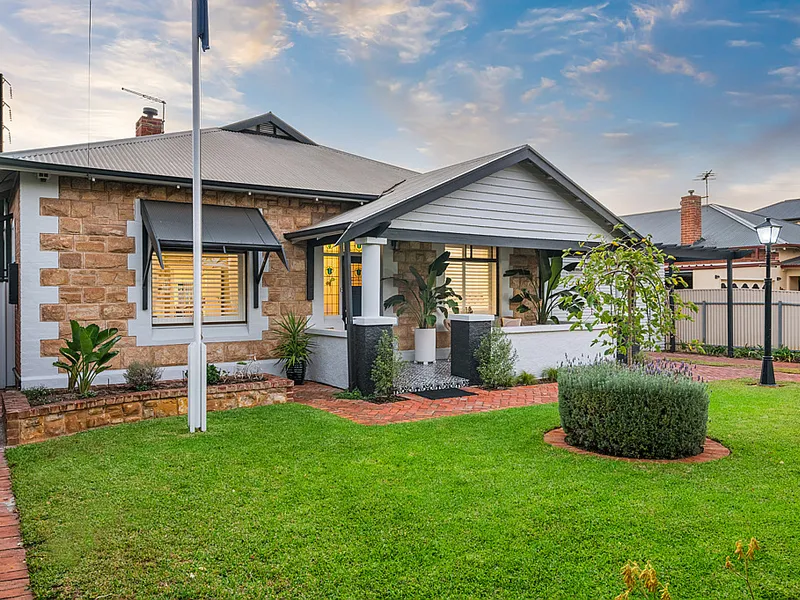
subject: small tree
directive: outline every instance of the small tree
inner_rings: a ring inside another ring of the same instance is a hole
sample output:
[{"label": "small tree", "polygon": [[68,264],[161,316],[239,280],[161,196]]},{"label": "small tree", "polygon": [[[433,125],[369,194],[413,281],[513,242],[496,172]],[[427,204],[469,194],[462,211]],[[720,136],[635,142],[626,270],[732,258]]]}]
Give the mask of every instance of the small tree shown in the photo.
[{"label": "small tree", "polygon": [[384,331],[377,345],[377,354],[372,366],[371,376],[374,387],[374,393],[376,397],[384,399],[390,399],[394,397],[396,393],[396,381],[405,363],[395,349],[395,337],[387,331]]},{"label": "small tree", "polygon": [[624,354],[628,365],[633,365],[634,346],[638,344],[642,349],[653,348],[667,336],[674,333],[677,320],[692,320],[690,312],[697,312],[697,307],[674,293],[674,309],[669,305],[670,290],[684,284],[681,276],[664,274],[664,265],[674,259],[655,246],[650,238],[627,237],[614,239],[591,246],[581,243],[581,250],[574,253],[579,259],[577,274],[569,277],[585,300],[590,313],[572,309],[572,317],[577,319],[570,329],[582,328],[590,330],[599,325],[604,325],[595,342],[607,347],[606,354],[617,352]]},{"label": "small tree", "polygon": [[502,329],[493,327],[488,334],[483,337],[475,354],[478,363],[477,370],[483,386],[488,389],[494,389],[513,386],[515,381],[514,371],[518,356],[508,337]]}]

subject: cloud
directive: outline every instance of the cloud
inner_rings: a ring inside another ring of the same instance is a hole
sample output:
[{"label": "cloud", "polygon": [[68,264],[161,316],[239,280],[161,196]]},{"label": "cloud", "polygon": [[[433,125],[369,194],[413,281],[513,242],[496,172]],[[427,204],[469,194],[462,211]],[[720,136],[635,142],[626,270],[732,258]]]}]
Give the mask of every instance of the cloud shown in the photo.
[{"label": "cloud", "polygon": [[473,0],[436,0],[425,2],[421,0],[295,0],[294,5],[304,16],[306,20],[297,26],[310,34],[328,33],[340,39],[346,46],[342,49],[347,58],[365,57],[375,48],[388,48],[397,53],[398,58],[403,62],[411,63],[432,52],[446,35],[465,29],[468,25],[468,16],[474,9]]},{"label": "cloud", "polygon": [[707,84],[712,84],[716,78],[709,72],[699,71],[687,58],[652,51],[650,47],[646,47],[647,60],[658,72],[666,74],[679,74],[691,77],[700,83]]},{"label": "cloud", "polygon": [[783,83],[786,85],[792,86],[800,82],[800,66],[787,66],[778,68],[769,71],[768,74],[773,76],[780,77]]},{"label": "cloud", "polygon": [[538,52],[534,54],[530,57],[531,60],[537,62],[545,59],[552,56],[563,55],[565,51],[552,48],[549,48],[542,51]]},{"label": "cloud", "polygon": [[760,93],[736,91],[726,91],[725,94],[730,98],[735,106],[746,107],[771,108],[775,107],[789,109],[800,106],[800,97],[789,94],[772,94],[768,93],[764,94]]},{"label": "cloud", "polygon": [[725,43],[728,47],[737,48],[743,48],[760,47],[764,45],[760,42],[740,39],[738,40],[729,40]]},{"label": "cloud", "polygon": [[610,139],[622,139],[630,137],[631,134],[627,132],[603,132],[603,137]]},{"label": "cloud", "polygon": [[[87,49],[87,6],[77,0],[8,3],[0,33],[0,53],[4,58],[5,75],[15,84],[13,149],[73,143],[90,138],[94,140],[129,137],[144,101],[119,90],[123,86],[163,98],[168,102],[168,132],[187,128],[190,122],[191,72],[188,44],[191,26],[187,7],[179,0],[153,0],[111,1],[94,6],[90,97]],[[287,36],[285,15],[276,0],[234,0],[223,6],[211,2],[212,50],[203,55],[204,98],[203,119],[215,123],[235,120],[247,113],[244,95],[239,88],[241,75],[280,56],[292,45]],[[31,27],[34,34],[22,33]]]},{"label": "cloud", "polygon": [[508,33],[519,34],[528,34],[534,32],[550,31],[557,27],[567,24],[580,24],[584,27],[588,24],[601,22],[605,20],[601,13],[610,4],[606,2],[600,4],[577,8],[554,7],[534,8],[528,10],[512,29],[507,30]]},{"label": "cloud", "polygon": [[632,14],[639,23],[645,32],[650,32],[656,25],[658,21],[665,19],[676,19],[690,10],[690,4],[689,0],[675,0],[671,2],[663,2],[659,4],[631,4]]},{"label": "cloud", "polygon": [[723,28],[732,28],[743,27],[742,23],[733,21],[726,19],[699,19],[691,22],[691,25],[695,27],[706,28],[722,27]]},{"label": "cloud", "polygon": [[523,102],[528,102],[537,98],[545,91],[551,89],[558,87],[554,80],[545,77],[541,77],[539,85],[531,88],[524,92],[521,98]]},{"label": "cloud", "polygon": [[680,124],[676,122],[668,122],[659,121],[655,122],[656,127],[665,128],[672,128],[676,127]]}]

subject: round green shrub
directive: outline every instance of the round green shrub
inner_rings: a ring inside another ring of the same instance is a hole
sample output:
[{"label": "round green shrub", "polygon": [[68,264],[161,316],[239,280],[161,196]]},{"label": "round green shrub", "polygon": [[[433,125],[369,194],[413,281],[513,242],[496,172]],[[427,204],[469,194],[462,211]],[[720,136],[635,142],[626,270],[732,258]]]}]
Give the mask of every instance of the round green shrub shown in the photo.
[{"label": "round green shrub", "polygon": [[688,366],[675,367],[667,363],[641,365],[630,368],[611,362],[599,362],[591,365],[570,365],[559,370],[559,412],[567,443],[582,448],[613,456],[655,459],[673,459],[697,455],[702,452],[707,430],[709,396],[706,384],[693,378]]}]

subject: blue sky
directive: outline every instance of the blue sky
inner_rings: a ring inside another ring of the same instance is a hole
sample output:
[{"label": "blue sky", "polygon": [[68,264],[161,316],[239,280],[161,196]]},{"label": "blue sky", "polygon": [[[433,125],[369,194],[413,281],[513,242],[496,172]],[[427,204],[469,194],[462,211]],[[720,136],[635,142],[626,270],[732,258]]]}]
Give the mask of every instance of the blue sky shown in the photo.
[{"label": "blue sky", "polygon": [[[528,142],[600,200],[619,214],[675,206],[700,172],[712,168],[719,174],[710,191],[714,202],[751,209],[800,194],[800,3],[795,1],[679,0],[580,2],[494,0],[211,0],[211,50],[203,56],[204,126],[219,125],[271,110],[318,142],[423,171]],[[168,131],[187,129],[190,115],[189,47],[190,3],[186,0],[95,0],[90,88],[87,54],[87,0],[0,0],[0,67],[14,86],[11,150],[129,136],[144,102],[119,90],[124,85],[168,100]]]}]

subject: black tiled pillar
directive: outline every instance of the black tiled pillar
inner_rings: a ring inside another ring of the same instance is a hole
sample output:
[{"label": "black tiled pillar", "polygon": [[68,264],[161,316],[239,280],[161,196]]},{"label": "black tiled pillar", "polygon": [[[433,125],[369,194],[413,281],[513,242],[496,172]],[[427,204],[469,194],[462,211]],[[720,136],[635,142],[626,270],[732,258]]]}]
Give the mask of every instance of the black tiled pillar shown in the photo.
[{"label": "black tiled pillar", "polygon": [[374,386],[371,375],[374,362],[376,358],[378,344],[384,332],[393,333],[393,326],[397,324],[397,319],[393,317],[353,317],[353,331],[349,334],[353,336],[354,381],[353,385],[363,394],[369,396],[374,393]]},{"label": "black tiled pillar", "polygon": [[495,315],[463,314],[450,315],[451,331],[451,375],[466,378],[473,384],[481,383],[477,370],[478,362],[475,355],[483,337],[489,333],[495,319]]}]

